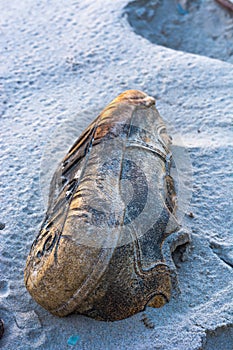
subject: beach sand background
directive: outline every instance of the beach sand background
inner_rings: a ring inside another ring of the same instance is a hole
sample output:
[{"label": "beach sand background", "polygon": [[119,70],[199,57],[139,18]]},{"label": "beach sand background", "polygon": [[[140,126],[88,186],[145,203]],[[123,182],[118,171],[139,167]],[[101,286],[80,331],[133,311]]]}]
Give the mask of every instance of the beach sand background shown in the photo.
[{"label": "beach sand background", "polygon": [[[1,21],[0,26],[1,53],[0,146],[1,215],[0,220],[5,226],[0,232],[0,317],[4,323],[4,333],[0,342],[0,348],[6,350],[25,349],[103,349],[232,350],[232,273],[233,259],[231,247],[232,241],[232,190],[230,177],[232,168],[233,58],[233,13],[226,10],[214,1],[136,1],[129,3],[125,0],[46,1],[14,0],[8,1],[0,0]],[[112,323],[100,322],[78,315],[72,315],[62,319],[53,316],[36,304],[25,289],[23,275],[26,258],[45,214],[49,178],[62,156],[73,142],[106,104],[121,92],[131,88],[142,90],[156,98],[158,110],[174,133],[175,146],[183,150],[186,159],[183,170],[192,174],[186,188],[190,199],[185,208],[186,215],[182,216],[182,224],[192,232],[192,248],[188,259],[178,267],[181,293],[161,309],[147,308],[146,313],[156,327],[147,329],[142,321],[142,315],[138,314],[128,319]],[[68,345],[71,336],[78,336],[76,345]],[[188,216],[191,211],[194,217]]]}]

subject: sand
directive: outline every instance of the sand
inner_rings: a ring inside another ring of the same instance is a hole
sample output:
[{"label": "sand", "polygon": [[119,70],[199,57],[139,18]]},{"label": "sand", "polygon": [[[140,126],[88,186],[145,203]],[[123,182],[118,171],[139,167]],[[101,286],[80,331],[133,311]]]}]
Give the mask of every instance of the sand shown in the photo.
[{"label": "sand", "polygon": [[[232,350],[232,272],[233,260],[231,246],[232,234],[232,202],[231,181],[233,88],[232,35],[233,15],[214,1],[179,2],[186,13],[172,5],[167,12],[168,2],[151,1],[149,6],[145,1],[136,1],[130,4],[126,0],[44,1],[14,0],[7,2],[0,0],[1,25],[0,29],[1,47],[0,154],[1,204],[1,222],[5,224],[0,231],[0,317],[4,322],[5,331],[0,342],[0,347],[5,350],[22,349],[101,349]],[[141,89],[157,99],[157,107],[173,134],[175,145],[186,156],[182,171],[193,174],[186,187],[188,203],[184,205],[185,215],[181,216],[182,224],[192,232],[192,248],[187,260],[178,267],[181,293],[162,309],[147,308],[146,313],[155,326],[152,330],[146,328],[142,321],[142,315],[138,314],[128,319],[112,323],[100,322],[78,315],[73,315],[62,319],[52,316],[33,301],[24,286],[23,273],[26,258],[45,214],[49,178],[61,157],[74,140],[106,104],[119,93],[130,88]],[[162,25],[168,32],[165,42],[157,41],[161,34],[159,30]],[[207,22],[198,20],[198,10],[202,16],[206,10]],[[171,32],[175,41],[181,44],[172,48]],[[212,26],[208,26],[213,15],[215,19]],[[212,33],[217,35],[215,40],[209,39]],[[177,17],[180,24],[177,31]],[[182,22],[186,26],[181,30]],[[191,211],[194,217],[188,216]]]}]

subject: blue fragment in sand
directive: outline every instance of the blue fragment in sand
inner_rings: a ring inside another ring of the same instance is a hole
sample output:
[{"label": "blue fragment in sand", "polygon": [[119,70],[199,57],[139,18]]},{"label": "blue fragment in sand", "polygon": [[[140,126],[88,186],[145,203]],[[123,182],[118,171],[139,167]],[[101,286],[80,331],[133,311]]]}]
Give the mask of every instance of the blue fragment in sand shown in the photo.
[{"label": "blue fragment in sand", "polygon": [[179,14],[184,15],[188,14],[188,11],[187,11],[182,7],[180,3],[178,3],[177,6],[177,10]]},{"label": "blue fragment in sand", "polygon": [[78,335],[74,335],[70,336],[67,342],[67,344],[72,346],[76,345],[79,340],[80,340],[80,336]]}]

